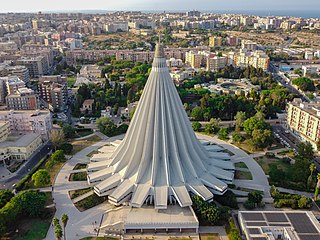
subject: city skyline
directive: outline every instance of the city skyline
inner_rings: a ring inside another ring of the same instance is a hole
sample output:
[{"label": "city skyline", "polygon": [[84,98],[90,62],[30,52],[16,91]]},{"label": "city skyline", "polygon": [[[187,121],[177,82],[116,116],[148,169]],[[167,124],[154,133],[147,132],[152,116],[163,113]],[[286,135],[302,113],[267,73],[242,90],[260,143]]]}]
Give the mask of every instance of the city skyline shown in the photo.
[{"label": "city skyline", "polygon": [[316,0],[309,0],[307,5],[305,1],[296,0],[292,1],[287,0],[281,1],[271,0],[267,2],[259,0],[260,1],[249,1],[245,2],[236,0],[216,1],[200,0],[196,2],[188,0],[188,1],[177,0],[173,1],[165,0],[156,0],[151,2],[144,0],[136,0],[132,1],[128,0],[124,0],[115,2],[111,1],[101,2],[97,0],[93,0],[89,2],[85,1],[80,1],[70,0],[61,4],[57,4],[57,2],[30,0],[29,1],[15,0],[16,1],[7,2],[2,5],[1,12],[26,12],[49,11],[69,11],[92,10],[104,10],[108,11],[123,10],[162,11],[162,10],[173,11],[183,11],[193,9],[211,11],[244,11],[242,10],[251,11],[255,10],[276,11],[286,11],[299,10],[304,11],[313,10],[320,7],[320,2]]}]

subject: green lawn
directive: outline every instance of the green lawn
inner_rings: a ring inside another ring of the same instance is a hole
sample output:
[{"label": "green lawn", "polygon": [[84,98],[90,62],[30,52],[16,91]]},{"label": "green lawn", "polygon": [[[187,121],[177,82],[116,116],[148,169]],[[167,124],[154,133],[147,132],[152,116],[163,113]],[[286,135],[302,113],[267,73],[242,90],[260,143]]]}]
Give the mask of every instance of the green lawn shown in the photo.
[{"label": "green lawn", "polygon": [[272,157],[260,156],[262,157],[255,158],[255,159],[257,162],[262,168],[265,173],[265,174],[269,174],[269,165],[275,163],[281,169],[286,172],[287,171],[290,169],[291,165],[291,164],[283,160],[278,158]]},{"label": "green lawn", "polygon": [[70,181],[86,181],[87,179],[87,173],[85,172],[77,172],[79,173],[74,173],[70,174]]},{"label": "green lawn", "polygon": [[76,203],[75,204],[75,205],[80,212],[81,210],[81,212],[96,206],[102,203],[108,199],[105,197],[99,197],[95,194],[92,195]]},{"label": "green lawn", "polygon": [[91,191],[92,190],[91,186],[90,188],[88,188],[76,190],[69,191],[69,195],[71,199],[73,199],[85,194],[86,193]]},{"label": "green lawn", "polygon": [[74,77],[68,77],[67,80],[67,86],[70,88],[72,88],[74,85],[76,81],[76,78]]},{"label": "green lawn", "polygon": [[85,131],[77,131],[77,135],[80,137],[84,137],[89,135],[93,133],[93,131],[91,130],[87,130]]},{"label": "green lawn", "polygon": [[120,238],[118,238],[104,237],[86,237],[79,240],[116,240]]},{"label": "green lawn", "polygon": [[240,171],[236,170],[235,173],[235,179],[248,180],[252,180],[252,176],[250,172],[248,171],[249,172],[245,171]]},{"label": "green lawn", "polygon": [[50,226],[50,223],[39,219],[30,219],[28,220],[32,222],[32,224],[30,224],[30,228],[23,236],[15,238],[17,240],[40,240],[45,238],[48,230]]},{"label": "green lawn", "polygon": [[76,164],[76,165],[73,169],[73,170],[77,170],[84,169],[87,167],[87,164],[78,164],[80,163]]},{"label": "green lawn", "polygon": [[248,169],[247,165],[243,162],[237,162],[239,163],[235,163],[235,167],[240,168],[244,168]]}]

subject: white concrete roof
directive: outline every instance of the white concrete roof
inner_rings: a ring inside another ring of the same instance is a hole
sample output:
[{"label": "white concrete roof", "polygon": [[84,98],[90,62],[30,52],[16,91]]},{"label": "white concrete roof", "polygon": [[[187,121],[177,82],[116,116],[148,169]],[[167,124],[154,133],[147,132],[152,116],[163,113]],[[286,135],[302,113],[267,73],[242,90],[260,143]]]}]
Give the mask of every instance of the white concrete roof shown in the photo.
[{"label": "white concrete roof", "polygon": [[[227,153],[219,152],[221,148],[216,145],[210,145],[204,146],[196,137],[169,72],[164,55],[163,47],[158,44],[156,50],[151,72],[133,118],[123,141],[118,141],[110,144],[117,147],[110,159],[105,162],[92,163],[88,165],[88,171],[103,170],[110,171],[109,167],[112,167],[113,175],[94,186],[96,193],[100,195],[112,190],[110,195],[114,204],[120,204],[119,200],[129,196],[131,206],[141,207],[148,196],[153,200],[155,209],[167,209],[167,202],[175,198],[181,207],[191,206],[192,202],[189,195],[189,190],[207,200],[213,199],[213,193],[222,194],[227,190],[227,184],[233,181],[233,172],[224,170],[234,170],[233,164],[229,161],[230,157]],[[210,149],[209,153],[206,148]]]}]

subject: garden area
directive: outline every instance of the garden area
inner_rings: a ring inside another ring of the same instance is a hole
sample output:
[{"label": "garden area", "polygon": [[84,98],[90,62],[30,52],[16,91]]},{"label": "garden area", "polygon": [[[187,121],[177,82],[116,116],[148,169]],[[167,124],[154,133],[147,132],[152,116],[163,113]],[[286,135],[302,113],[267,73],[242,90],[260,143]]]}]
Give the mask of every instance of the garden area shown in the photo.
[{"label": "garden area", "polygon": [[200,240],[220,240],[219,234],[215,233],[201,233],[199,234]]},{"label": "garden area", "polygon": [[252,176],[251,172],[249,170],[245,171],[236,170],[235,173],[235,179],[247,180],[251,180],[253,179]]},{"label": "garden area", "polygon": [[83,195],[88,192],[92,191],[94,189],[91,187],[89,188],[88,188],[76,190],[69,191],[69,195],[71,199],[74,199],[82,195]]},{"label": "garden area", "polygon": [[69,143],[71,143],[73,147],[72,154],[73,155],[87,147],[88,147],[102,140],[101,139],[101,138],[97,136],[93,136],[82,140],[74,140]]},{"label": "garden area", "polygon": [[87,179],[87,173],[85,172],[80,172],[76,173],[71,173],[69,179],[69,181],[86,181]]},{"label": "garden area", "polygon": [[93,194],[88,197],[76,203],[75,204],[76,208],[81,212],[82,212],[89,209],[94,207],[102,203],[107,200],[107,197],[100,197],[95,194]]}]

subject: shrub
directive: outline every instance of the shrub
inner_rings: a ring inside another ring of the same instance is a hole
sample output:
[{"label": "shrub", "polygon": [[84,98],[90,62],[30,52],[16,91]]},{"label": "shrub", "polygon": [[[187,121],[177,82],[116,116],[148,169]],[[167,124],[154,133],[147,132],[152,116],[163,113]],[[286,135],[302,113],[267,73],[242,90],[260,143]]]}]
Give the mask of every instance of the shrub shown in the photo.
[{"label": "shrub", "polygon": [[64,153],[69,155],[69,153],[70,155],[73,149],[73,145],[69,143],[64,143],[59,146],[59,150],[62,150]]},{"label": "shrub", "polygon": [[32,175],[32,179],[35,187],[41,187],[48,186],[50,183],[50,175],[48,171],[43,169],[41,169]]},{"label": "shrub", "polygon": [[244,207],[249,210],[251,210],[255,208],[255,203],[248,200],[247,199],[244,203]]},{"label": "shrub", "polygon": [[199,132],[201,128],[201,124],[198,122],[192,122],[192,127],[194,131]]},{"label": "shrub", "polygon": [[4,190],[0,190],[0,209],[4,206],[5,206],[6,203],[10,201],[10,199],[14,196],[13,194],[10,190],[6,189]]},{"label": "shrub", "polygon": [[236,195],[231,191],[228,191],[223,195],[222,196],[216,195],[214,199],[219,203],[224,206],[230,207],[231,208],[236,209],[240,208],[238,206]]}]

